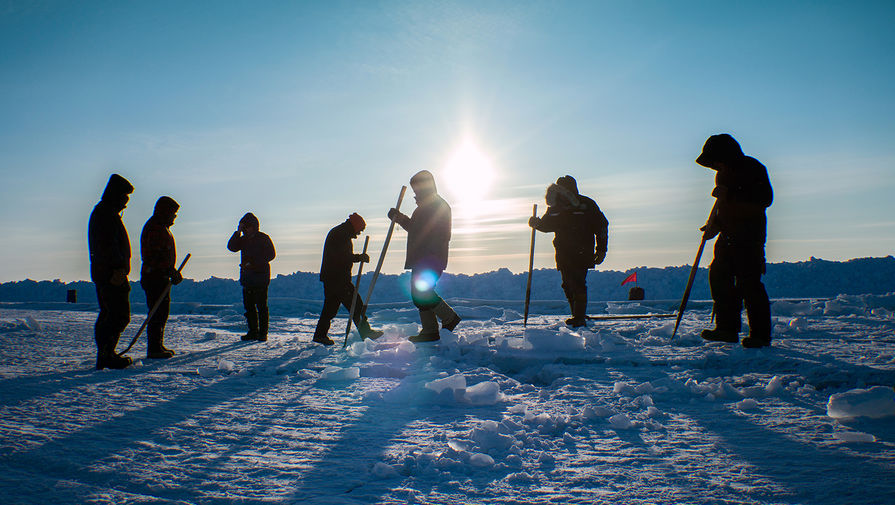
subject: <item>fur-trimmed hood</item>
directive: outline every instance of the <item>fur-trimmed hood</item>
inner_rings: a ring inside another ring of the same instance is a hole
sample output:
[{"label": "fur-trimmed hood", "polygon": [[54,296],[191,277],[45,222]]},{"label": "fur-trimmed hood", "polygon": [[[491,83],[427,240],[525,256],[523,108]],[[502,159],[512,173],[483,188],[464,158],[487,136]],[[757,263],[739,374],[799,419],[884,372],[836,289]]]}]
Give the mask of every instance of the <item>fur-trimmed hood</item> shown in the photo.
[{"label": "fur-trimmed hood", "polygon": [[550,207],[559,206],[569,206],[573,208],[584,208],[585,204],[581,200],[578,193],[574,192],[567,188],[557,184],[551,184],[547,189],[545,197],[546,202]]}]

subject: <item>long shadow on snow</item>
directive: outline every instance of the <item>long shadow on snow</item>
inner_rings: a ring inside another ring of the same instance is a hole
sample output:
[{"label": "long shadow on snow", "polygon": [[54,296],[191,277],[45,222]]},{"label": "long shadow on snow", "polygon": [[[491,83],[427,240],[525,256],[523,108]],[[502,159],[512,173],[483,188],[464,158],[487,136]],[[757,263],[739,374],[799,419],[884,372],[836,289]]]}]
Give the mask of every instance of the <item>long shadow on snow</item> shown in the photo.
[{"label": "long shadow on snow", "polygon": [[0,405],[14,407],[37,397],[48,396],[70,389],[114,381],[173,365],[188,364],[218,354],[247,345],[241,341],[220,347],[198,352],[178,355],[166,360],[144,360],[142,367],[132,367],[122,370],[114,370],[98,371],[94,369],[83,369],[49,373],[37,375],[29,375],[0,380],[0,391],[4,391],[0,399]]},{"label": "long shadow on snow", "polygon": [[[397,487],[401,487],[404,480],[413,476],[401,475],[391,478],[379,479],[370,472],[376,463],[385,461],[383,456],[390,444],[401,441],[398,437],[402,431],[415,421],[424,421],[442,426],[464,419],[470,414],[470,406],[447,407],[443,405],[423,402],[418,405],[393,404],[376,399],[377,403],[365,409],[363,415],[341,430],[341,437],[331,443],[327,450],[319,456],[313,468],[305,472],[288,502],[298,501],[309,504],[361,504],[374,503]],[[477,418],[500,420],[504,405],[490,407],[474,407]],[[472,472],[464,477],[470,478],[479,486],[484,486],[492,481],[504,477],[494,472]],[[424,478],[419,482],[414,482],[413,489],[427,493],[433,487]],[[438,407],[438,412],[431,412],[432,407]]]},{"label": "long shadow on snow", "polygon": [[[847,496],[849,501],[862,500],[867,503],[878,503],[881,497],[895,493],[895,486],[888,484],[891,469],[881,465],[870,463],[860,457],[843,450],[813,446],[793,440],[784,434],[754,423],[729,411],[718,411],[713,409],[661,400],[660,394],[655,402],[661,411],[684,415],[695,420],[706,429],[724,439],[728,453],[747,460],[758,469],[758,473],[789,487],[799,499],[815,499],[819,496],[830,497],[830,503],[839,503]],[[629,355],[633,360],[607,362],[605,358],[597,356],[589,358],[559,358],[549,361],[532,358],[520,360],[508,357],[494,361],[498,371],[521,378],[530,367],[547,364],[575,366],[588,365],[590,370],[579,375],[584,378],[606,383],[623,379],[620,375],[638,382],[656,381],[657,366],[666,367],[666,362],[655,363],[636,350]],[[782,372],[801,373],[818,369],[838,371],[838,376],[854,377],[885,382],[891,373],[870,367],[846,362],[830,357],[819,357],[784,348],[774,348],[772,352],[780,353],[784,358],[767,363],[766,375],[776,375]],[[713,364],[709,369],[717,376],[724,376],[725,369],[733,374],[747,369],[749,373],[763,373],[757,365],[763,356],[757,355],[747,366],[724,366],[725,357],[713,357]],[[643,439],[637,434],[616,430],[619,438],[633,445],[644,446]],[[544,386],[563,376],[557,373],[541,373],[537,377]],[[819,405],[805,403],[803,407],[821,415],[824,411]],[[827,378],[826,385],[840,385],[845,381]],[[781,370],[780,365],[788,360],[801,361]],[[866,468],[867,472],[857,478],[855,468]],[[684,487],[693,486],[693,482],[687,479],[679,484]],[[869,446],[880,452],[889,449]],[[706,488],[705,492],[710,494],[718,491]],[[742,427],[749,424],[745,437]],[[878,426],[872,422],[863,425]]]},{"label": "long shadow on snow", "polygon": [[[361,417],[341,431],[341,437],[336,441],[320,456],[312,469],[307,470],[290,498],[285,501],[309,504],[360,504],[375,503],[397,488],[407,486],[405,479],[415,479],[411,476],[403,475],[379,479],[370,472],[376,463],[385,461],[384,455],[390,444],[401,441],[397,436],[414,421],[424,421],[440,425],[445,425],[464,419],[469,413],[468,409],[446,409],[434,414],[416,413],[414,408],[386,404],[369,407]],[[472,472],[462,477],[470,478],[480,487],[504,476],[488,470],[488,472]],[[418,492],[427,493],[436,483],[425,477],[409,486]],[[479,415],[484,419],[492,417]]]},{"label": "long shadow on snow", "polygon": [[[686,416],[696,421],[706,430],[720,437],[724,442],[723,446],[728,454],[744,459],[757,469],[757,473],[792,490],[792,495],[785,498],[816,503],[858,503],[877,504],[883,497],[895,495],[895,486],[891,482],[891,467],[871,462],[852,451],[839,446],[830,448],[811,445],[794,439],[781,432],[759,424],[730,410],[712,408],[713,404],[686,403],[664,400],[659,395],[655,402],[660,411]],[[638,368],[634,367],[625,371],[630,378],[642,381],[656,380],[652,374],[636,377]],[[862,445],[863,449],[872,449],[876,452],[892,450],[878,446]],[[805,404],[806,409],[818,411],[818,405]],[[764,498],[779,500],[781,496],[769,496]],[[762,371],[749,369],[749,374]]]},{"label": "long shadow on snow", "polygon": [[[4,465],[28,474],[37,472],[46,477],[85,483],[95,487],[119,489],[128,492],[171,499],[199,499],[203,496],[185,497],[191,492],[189,488],[169,490],[151,489],[145,485],[124,480],[117,472],[91,470],[87,467],[113,454],[122,454],[143,441],[153,438],[153,434],[167,427],[185,421],[195,414],[235,398],[246,396],[263,388],[271,387],[285,380],[285,375],[275,375],[269,380],[247,380],[243,377],[232,376],[200,388],[191,389],[173,398],[138,409],[126,412],[109,420],[50,441],[38,447],[1,456],[0,460]],[[256,368],[266,369],[293,359],[277,357],[258,364]],[[28,490],[22,489],[22,497],[29,497]]]}]

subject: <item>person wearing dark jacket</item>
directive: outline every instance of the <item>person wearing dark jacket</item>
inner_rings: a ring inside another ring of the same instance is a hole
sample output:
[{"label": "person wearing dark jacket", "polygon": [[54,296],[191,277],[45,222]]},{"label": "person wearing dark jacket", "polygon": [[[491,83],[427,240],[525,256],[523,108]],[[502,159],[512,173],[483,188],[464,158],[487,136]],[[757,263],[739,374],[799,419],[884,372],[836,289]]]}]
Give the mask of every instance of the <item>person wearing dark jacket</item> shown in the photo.
[{"label": "person wearing dark jacket", "polygon": [[325,345],[333,345],[334,341],[327,336],[332,320],[337,314],[341,304],[350,311],[352,299],[355,303],[354,321],[361,337],[375,339],[382,335],[381,331],[372,329],[366,317],[366,309],[360,296],[351,282],[351,271],[353,263],[371,261],[366,253],[358,254],[353,253],[352,239],[356,238],[365,228],[365,222],[361,216],[353,212],[346,221],[331,229],[325,240],[319,280],[323,283],[324,293],[324,302],[312,341]]},{"label": "person wearing dark jacket", "polygon": [[760,277],[765,273],[766,209],[773,202],[773,193],[766,167],[754,158],[744,155],[738,142],[729,133],[709,136],[696,163],[716,171],[715,185],[712,194],[717,200],[708,222],[702,229],[707,240],[718,236],[714,249],[714,258],[709,267],[709,278],[716,328],[703,330],[702,337],[707,340],[736,343],[741,329],[741,312],[745,303],[750,332],[741,342],[744,347],[763,347],[771,344],[770,302]]},{"label": "person wearing dark jacket", "polygon": [[159,307],[147,323],[147,359],[163,359],[172,357],[176,353],[164,346],[164,330],[169,313],[170,295],[168,284],[179,284],[183,279],[175,267],[176,257],[175,241],[169,229],[174,223],[180,205],[169,196],[162,196],[156,202],[153,214],[144,225],[141,235],[141,251],[142,263],[140,283],[146,295],[147,310],[151,310],[160,299]]},{"label": "person wearing dark jacket", "polygon": [[606,255],[608,244],[608,221],[594,200],[578,193],[577,181],[568,174],[549,186],[545,198],[549,207],[543,217],[531,217],[529,221],[530,226],[541,232],[555,233],[554,241],[556,265],[561,274],[562,288],[569,304],[572,317],[566,320],[567,324],[573,327],[586,326],[587,289],[586,276],[589,269],[602,263]]},{"label": "person wearing dark jacket", "polygon": [[129,356],[118,356],[115,351],[121,333],[127,326],[130,320],[129,285],[127,277],[130,271],[131,249],[128,235],[120,214],[126,207],[134,188],[125,178],[117,174],[111,174],[100,201],[94,208],[89,218],[88,231],[88,239],[91,279],[96,288],[99,312],[95,325],[95,340],[97,348],[96,368],[100,370],[105,368],[123,369],[133,362]]},{"label": "person wearing dark jacket", "polygon": [[419,334],[408,338],[414,342],[439,341],[438,319],[441,319],[443,328],[452,332],[462,319],[435,291],[437,281],[447,266],[449,244],[451,237],[452,219],[450,206],[437,192],[434,177],[429,171],[423,170],[414,175],[409,182],[415,194],[417,206],[410,217],[393,208],[389,210],[388,216],[407,231],[407,242],[405,268],[411,269],[411,297],[419,311],[422,328]]},{"label": "person wearing dark jacket", "polygon": [[233,252],[240,252],[240,283],[243,288],[243,299],[248,328],[248,334],[241,336],[242,340],[267,341],[269,318],[269,312],[267,300],[270,280],[270,263],[276,256],[274,246],[269,236],[259,230],[260,224],[258,218],[251,213],[246,213],[239,221],[238,229],[232,235],[227,244],[227,248]]}]

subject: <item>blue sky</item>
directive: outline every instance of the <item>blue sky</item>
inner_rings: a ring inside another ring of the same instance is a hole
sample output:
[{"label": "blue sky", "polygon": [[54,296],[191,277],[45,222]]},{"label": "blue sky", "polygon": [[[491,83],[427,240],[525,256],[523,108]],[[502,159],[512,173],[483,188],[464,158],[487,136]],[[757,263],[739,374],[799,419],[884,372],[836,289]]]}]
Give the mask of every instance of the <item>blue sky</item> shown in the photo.
[{"label": "blue sky", "polygon": [[[325,232],[355,211],[366,217],[375,262],[388,226],[385,214],[412,173],[425,168],[435,173],[443,196],[454,206],[454,235],[448,272],[474,273],[507,267],[516,272],[527,269],[529,230],[525,224],[535,202],[543,212],[545,187],[560,175],[574,175],[582,193],[594,197],[610,220],[610,249],[602,269],[691,263],[711,201],[713,173],[693,163],[707,135],[727,131],[768,167],[776,198],[769,214],[768,261],[792,261],[890,255],[895,247],[895,69],[892,2],[498,2],[97,2],[0,2],[0,235],[4,236],[0,280],[89,278],[85,223],[111,172],[121,173],[137,187],[124,217],[136,253],[140,231],[159,195],[170,195],[183,205],[173,230],[180,254],[193,253],[188,277],[236,277],[238,258],[224,247],[243,212],[254,211],[278,248],[272,272],[317,271]],[[391,244],[384,271],[401,272],[406,234],[398,231]],[[451,161],[463,147],[483,160],[464,181]],[[538,234],[536,267],[553,267],[552,236]],[[414,208],[410,193],[403,209]]]}]

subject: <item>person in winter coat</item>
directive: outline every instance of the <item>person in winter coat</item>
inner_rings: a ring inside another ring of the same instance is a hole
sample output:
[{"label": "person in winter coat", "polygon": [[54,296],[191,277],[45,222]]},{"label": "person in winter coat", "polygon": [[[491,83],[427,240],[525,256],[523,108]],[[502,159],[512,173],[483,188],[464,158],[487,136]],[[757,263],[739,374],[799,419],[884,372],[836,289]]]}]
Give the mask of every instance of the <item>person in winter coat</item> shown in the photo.
[{"label": "person in winter coat", "polygon": [[375,339],[381,336],[382,332],[371,328],[366,316],[366,309],[360,296],[351,282],[351,270],[353,263],[371,261],[366,253],[360,254],[353,253],[352,239],[356,238],[365,228],[365,222],[361,216],[353,212],[347,220],[331,229],[325,240],[320,275],[324,290],[324,302],[312,341],[328,346],[335,343],[327,335],[331,325],[331,320],[337,315],[340,304],[350,311],[352,298],[355,302],[354,322],[361,337]]},{"label": "person in winter coat", "polygon": [[451,209],[447,202],[438,195],[433,175],[429,171],[423,170],[414,175],[409,182],[414,192],[417,206],[410,217],[393,208],[389,210],[388,216],[407,231],[407,242],[405,268],[411,269],[411,297],[419,311],[422,328],[419,334],[408,338],[414,342],[436,341],[440,339],[437,319],[441,319],[443,328],[452,331],[462,319],[435,291],[437,281],[444,271],[448,260],[448,251],[452,225]]},{"label": "person in winter coat", "polygon": [[181,275],[175,267],[176,255],[175,240],[169,229],[174,223],[179,207],[178,203],[168,196],[162,196],[156,202],[153,214],[144,225],[141,235],[141,249],[142,265],[140,282],[146,296],[147,309],[150,310],[161,300],[157,309],[147,324],[147,359],[163,359],[173,357],[175,352],[164,346],[164,330],[169,313],[170,297],[169,282],[175,285],[182,281]]},{"label": "person in winter coat", "polygon": [[248,327],[248,334],[241,336],[242,340],[267,341],[269,321],[269,311],[267,302],[270,279],[270,263],[276,256],[274,246],[269,236],[259,230],[260,226],[258,218],[251,213],[246,213],[239,221],[238,228],[229,239],[226,247],[233,252],[241,252],[240,273],[240,283],[243,288],[243,301]]},{"label": "person in winter coat", "polygon": [[130,271],[131,249],[128,235],[120,214],[126,207],[134,188],[125,178],[117,174],[111,174],[100,201],[94,208],[89,218],[88,231],[88,239],[91,279],[96,288],[99,312],[95,325],[95,340],[97,348],[96,368],[100,370],[105,368],[120,369],[127,367],[132,363],[131,357],[118,356],[115,352],[121,333],[127,326],[130,320],[129,285],[127,277]]},{"label": "person in winter coat", "polygon": [[716,324],[716,328],[703,330],[702,337],[707,340],[736,343],[741,329],[741,314],[744,303],[747,313],[750,332],[741,342],[744,347],[763,347],[771,344],[771,327],[769,298],[760,277],[765,273],[766,209],[773,202],[773,193],[766,167],[754,158],[744,155],[738,142],[728,134],[718,134],[708,138],[696,163],[716,171],[716,184],[711,195],[717,198],[712,214],[703,229],[707,240],[718,236],[714,249],[714,257],[709,269],[709,281]]},{"label": "person in winter coat", "polygon": [[608,221],[594,200],[578,193],[576,180],[568,174],[549,186],[545,198],[549,207],[543,217],[530,217],[529,226],[541,232],[555,233],[554,243],[556,264],[562,279],[562,287],[569,304],[572,317],[566,320],[567,324],[573,327],[586,326],[587,291],[586,278],[588,270],[604,261],[608,245]]}]

